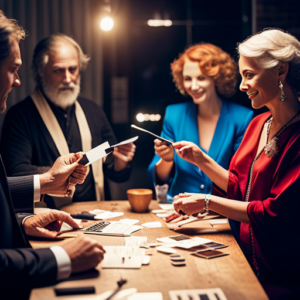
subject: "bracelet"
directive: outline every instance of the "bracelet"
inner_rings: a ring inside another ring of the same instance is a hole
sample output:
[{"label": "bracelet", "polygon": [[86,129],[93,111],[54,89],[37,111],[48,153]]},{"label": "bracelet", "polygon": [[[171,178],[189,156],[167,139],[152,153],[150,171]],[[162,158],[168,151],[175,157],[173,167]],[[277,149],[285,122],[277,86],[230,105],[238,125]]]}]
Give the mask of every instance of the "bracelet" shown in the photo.
[{"label": "bracelet", "polygon": [[205,197],[205,208],[203,212],[199,213],[198,212],[198,217],[201,218],[202,218],[209,214],[209,208],[210,198],[210,194],[206,194]]},{"label": "bracelet", "polygon": [[211,196],[210,194],[206,194],[205,197],[205,211],[208,215],[209,212],[210,195]]}]

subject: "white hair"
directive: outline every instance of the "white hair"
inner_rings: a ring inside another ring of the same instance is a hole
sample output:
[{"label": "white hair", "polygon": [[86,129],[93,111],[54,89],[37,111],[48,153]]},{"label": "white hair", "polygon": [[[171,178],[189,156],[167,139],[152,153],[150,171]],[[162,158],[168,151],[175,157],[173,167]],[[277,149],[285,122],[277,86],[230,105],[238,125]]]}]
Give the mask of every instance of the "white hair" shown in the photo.
[{"label": "white hair", "polygon": [[293,87],[296,92],[300,92],[300,42],[292,35],[277,29],[268,29],[252,36],[240,44],[238,44],[238,54],[251,58],[256,58],[258,64],[265,69],[269,69],[277,66],[281,63],[289,63],[289,70],[287,76],[288,83]]}]

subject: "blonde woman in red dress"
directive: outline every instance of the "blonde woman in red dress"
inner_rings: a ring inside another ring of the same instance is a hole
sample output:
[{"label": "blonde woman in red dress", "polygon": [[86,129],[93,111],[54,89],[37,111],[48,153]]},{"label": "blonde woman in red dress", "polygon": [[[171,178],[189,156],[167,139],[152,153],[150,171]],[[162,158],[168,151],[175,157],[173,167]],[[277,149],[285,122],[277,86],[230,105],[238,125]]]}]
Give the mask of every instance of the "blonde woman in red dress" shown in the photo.
[{"label": "blonde woman in red dress", "polygon": [[239,148],[230,163],[229,170],[225,170],[203,152],[193,143],[183,141],[174,144],[178,155],[201,169],[214,183],[215,195],[195,194],[180,194],[174,197],[176,211],[190,215],[198,213],[206,214],[209,210],[241,222],[240,229],[240,245],[249,262],[265,289],[270,299],[300,299],[300,261],[298,249],[292,250],[294,245],[299,244],[300,180],[300,103],[297,96],[300,91],[300,43],[295,37],[282,31],[273,29],[264,31],[249,38],[238,46],[239,57],[239,67],[242,78],[240,89],[247,93],[253,108],[257,109],[266,106],[270,111],[260,115],[253,120],[248,127]]}]

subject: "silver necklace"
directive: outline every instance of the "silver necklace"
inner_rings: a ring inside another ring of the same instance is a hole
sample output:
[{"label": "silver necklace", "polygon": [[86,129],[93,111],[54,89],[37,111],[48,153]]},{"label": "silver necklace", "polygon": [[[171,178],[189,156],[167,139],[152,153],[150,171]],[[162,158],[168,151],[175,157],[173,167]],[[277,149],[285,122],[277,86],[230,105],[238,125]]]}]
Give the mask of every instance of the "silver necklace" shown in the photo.
[{"label": "silver necklace", "polygon": [[267,122],[267,130],[266,145],[264,149],[264,151],[267,157],[269,158],[273,157],[277,155],[279,151],[277,143],[279,139],[278,138],[279,135],[288,127],[294,123],[300,120],[300,110],[295,116],[278,131],[273,137],[269,143],[268,140],[273,117],[270,118]]}]

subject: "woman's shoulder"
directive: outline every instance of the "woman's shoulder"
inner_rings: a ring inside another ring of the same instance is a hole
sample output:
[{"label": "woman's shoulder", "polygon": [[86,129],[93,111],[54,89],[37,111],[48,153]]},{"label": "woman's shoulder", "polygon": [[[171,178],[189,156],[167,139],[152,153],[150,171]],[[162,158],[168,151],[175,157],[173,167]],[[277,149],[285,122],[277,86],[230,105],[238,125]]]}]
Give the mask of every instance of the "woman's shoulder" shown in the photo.
[{"label": "woman's shoulder", "polygon": [[186,115],[192,114],[192,116],[196,109],[196,105],[191,101],[187,101],[189,102],[183,102],[169,105],[166,107],[165,116],[172,116],[172,118],[176,117],[176,115],[182,116],[184,114],[188,114]]},{"label": "woman's shoulder", "polygon": [[187,101],[189,102],[184,102],[173,104],[167,106],[166,110],[172,111],[176,111],[186,109],[189,107],[194,106],[196,105],[191,101]]}]

